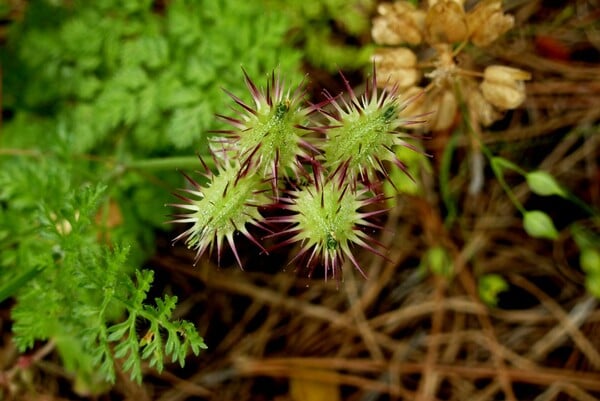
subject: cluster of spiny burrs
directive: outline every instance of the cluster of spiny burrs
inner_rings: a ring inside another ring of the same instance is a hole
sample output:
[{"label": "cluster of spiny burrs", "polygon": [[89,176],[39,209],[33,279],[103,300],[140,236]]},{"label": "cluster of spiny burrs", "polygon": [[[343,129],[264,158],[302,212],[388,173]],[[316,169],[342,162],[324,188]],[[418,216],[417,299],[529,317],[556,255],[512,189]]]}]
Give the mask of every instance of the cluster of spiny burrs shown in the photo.
[{"label": "cluster of spiny burrs", "polygon": [[[298,244],[300,249],[292,261],[302,263],[311,275],[316,266],[323,266],[325,278],[340,278],[341,268],[347,260],[364,275],[352,248],[359,247],[384,257],[382,246],[371,234],[380,228],[371,218],[385,212],[379,182],[388,176],[388,168],[399,168],[406,172],[405,165],[396,157],[396,146],[411,147],[405,140],[408,135],[400,129],[411,122],[399,116],[406,105],[393,89],[378,90],[374,71],[363,95],[358,97],[342,74],[347,93],[333,96],[324,90],[324,101],[318,104],[307,102],[305,88],[302,83],[293,90],[286,90],[279,76],[272,72],[263,91],[244,72],[245,80],[254,104],[248,104],[234,94],[227,92],[236,104],[234,116],[217,115],[220,119],[228,123],[233,129],[218,131],[210,146],[215,166],[214,172],[207,167],[201,184],[185,174],[190,186],[177,195],[185,203],[173,205],[186,211],[175,216],[174,222],[192,225],[174,240],[185,239],[186,246],[196,250],[196,263],[203,254],[216,248],[219,259],[225,243],[230,247],[239,266],[244,268],[236,246],[236,234],[241,233],[266,253],[260,239],[276,238],[280,240],[278,246]],[[266,218],[261,213],[262,206],[278,212]],[[263,238],[257,237],[250,225],[265,233]]]}]

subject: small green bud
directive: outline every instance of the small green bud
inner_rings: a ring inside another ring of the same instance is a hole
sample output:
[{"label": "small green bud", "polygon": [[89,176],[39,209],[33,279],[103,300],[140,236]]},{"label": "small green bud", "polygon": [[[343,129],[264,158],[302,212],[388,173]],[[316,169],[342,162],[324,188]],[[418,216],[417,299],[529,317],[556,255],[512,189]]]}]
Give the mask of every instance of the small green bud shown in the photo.
[{"label": "small green bud", "polygon": [[552,175],[546,172],[542,171],[533,171],[535,172],[528,173],[525,177],[528,184],[531,189],[535,194],[543,196],[547,196],[556,195],[562,197],[566,197],[566,194],[564,190],[557,182]]},{"label": "small green bud", "polygon": [[488,274],[483,276],[479,279],[478,290],[479,295],[482,301],[488,305],[492,306],[496,306],[498,301],[498,294],[508,289],[508,285],[504,278],[499,275],[495,274]]},{"label": "small green bud", "polygon": [[451,277],[453,273],[453,264],[450,256],[447,250],[441,246],[437,246],[429,249],[424,256],[422,261],[422,265],[433,273],[439,275],[446,277]]},{"label": "small green bud", "polygon": [[403,161],[406,167],[406,172],[396,169],[392,169],[389,173],[389,178],[384,183],[384,191],[388,199],[388,203],[391,207],[395,205],[395,197],[398,193],[410,195],[419,195],[422,191],[422,184],[417,181],[420,175],[422,168],[429,172],[430,166],[426,156],[419,151],[415,151],[404,146],[399,146],[395,151],[397,158]]},{"label": "small green bud", "polygon": [[586,280],[586,287],[589,293],[598,298],[600,298],[600,272],[595,272],[587,275]]},{"label": "small green bud", "polygon": [[589,248],[585,248],[581,250],[579,261],[580,261],[580,265],[584,272],[591,274],[600,274],[600,253],[597,249]]},{"label": "small green bud", "polygon": [[597,244],[600,244],[600,236],[592,231],[588,228],[576,222],[577,223],[572,224],[569,229],[575,242],[581,251],[586,248],[593,248],[597,247]]},{"label": "small green bud", "polygon": [[523,225],[526,232],[531,236],[537,238],[544,238],[554,240],[558,237],[558,232],[555,227],[551,218],[545,213],[538,210],[526,211],[523,220]]}]

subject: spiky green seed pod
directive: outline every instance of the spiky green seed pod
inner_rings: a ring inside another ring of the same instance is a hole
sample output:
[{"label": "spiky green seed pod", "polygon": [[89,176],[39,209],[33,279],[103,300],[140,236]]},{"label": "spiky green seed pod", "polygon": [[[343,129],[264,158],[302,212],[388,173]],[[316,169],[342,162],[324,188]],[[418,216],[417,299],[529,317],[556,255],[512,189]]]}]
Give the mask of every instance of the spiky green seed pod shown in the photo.
[{"label": "spiky green seed pod", "polygon": [[[279,206],[285,214],[269,218],[268,223],[283,223],[287,226],[271,236],[288,236],[280,245],[299,243],[301,248],[295,259],[304,261],[310,272],[318,265],[324,267],[325,279],[340,277],[342,265],[348,260],[364,275],[352,249],[359,247],[384,257],[378,249],[381,245],[372,236],[373,230],[379,228],[370,218],[386,211],[376,206],[383,198],[375,184],[382,175],[387,177],[386,162],[391,162],[406,172],[406,166],[397,158],[394,146],[412,147],[402,139],[409,135],[400,132],[401,126],[410,123],[399,116],[405,105],[392,90],[377,91],[375,73],[369,82],[365,94],[358,98],[344,77],[350,100],[340,100],[326,93],[326,101],[315,105],[305,101],[302,84],[293,91],[285,90],[278,76],[272,74],[264,91],[260,91],[244,71],[245,81],[254,102],[252,106],[227,91],[237,106],[237,117],[219,116],[234,128],[220,132],[223,136],[212,140],[211,147],[216,163],[225,165],[217,175],[207,174],[208,185],[201,185],[188,177],[193,189],[184,190],[188,196],[179,196],[185,203],[176,206],[190,212],[176,216],[175,222],[193,224],[174,240],[185,238],[187,246],[196,250],[196,259],[216,246],[219,256],[225,240],[232,249],[237,261],[242,266],[233,237],[238,231],[262,248],[248,230],[249,224],[264,228],[258,206]],[[309,118],[315,110],[328,117],[329,124],[324,126]],[[280,199],[280,175],[287,178],[286,185],[297,185],[296,190],[284,190]],[[323,110],[323,106],[332,103],[333,112]]]},{"label": "spiky green seed pod", "polygon": [[229,244],[240,267],[242,266],[235,244],[234,237],[236,233],[240,233],[264,250],[257,240],[249,232],[247,226],[252,225],[262,227],[263,218],[258,210],[259,206],[268,204],[272,201],[265,193],[268,187],[260,176],[251,173],[236,163],[227,163],[217,174],[207,173],[208,184],[203,185],[184,174],[191,185],[191,189],[181,189],[186,195],[176,195],[186,203],[171,205],[189,212],[176,215],[172,223],[192,223],[191,227],[174,239],[174,242],[184,238],[187,247],[196,250],[196,262],[207,250],[211,252],[216,244],[219,261],[222,252],[224,240]]},{"label": "spiky green seed pod", "polygon": [[384,257],[375,247],[380,245],[364,231],[380,227],[369,221],[369,217],[385,212],[385,210],[361,211],[371,205],[380,203],[382,196],[374,196],[364,188],[353,191],[347,183],[335,176],[326,181],[322,174],[318,174],[314,184],[287,193],[286,197],[281,198],[279,206],[291,212],[291,215],[272,217],[269,222],[287,223],[291,226],[276,235],[291,235],[281,245],[300,243],[301,248],[295,259],[302,259],[310,269],[309,276],[316,265],[322,265],[325,270],[325,279],[338,277],[343,264],[347,258],[364,275],[363,271],[350,249],[354,246],[358,246]]},{"label": "spiky green seed pod", "polygon": [[375,71],[373,71],[372,79],[368,80],[365,92],[359,99],[346,79],[342,74],[348,94],[348,100],[335,98],[325,91],[326,96],[335,109],[334,113],[324,113],[330,121],[330,125],[322,130],[326,133],[326,140],[322,147],[324,151],[323,164],[330,171],[343,171],[343,175],[347,175],[349,180],[356,180],[361,179],[366,182],[371,182],[377,179],[377,172],[387,176],[386,168],[384,162],[389,161],[408,174],[405,164],[398,159],[394,150],[394,146],[403,146],[413,149],[404,139],[409,135],[398,130],[403,126],[412,123],[403,118],[399,114],[406,106],[405,102],[401,101],[394,90],[384,89],[378,93]]},{"label": "spiky green seed pod", "polygon": [[284,169],[284,174],[291,172],[298,176],[301,169],[301,160],[309,158],[316,150],[305,137],[309,130],[302,125],[307,123],[307,116],[317,109],[318,105],[305,107],[303,86],[299,85],[293,92],[286,90],[279,77],[272,73],[264,92],[259,89],[244,71],[245,81],[254,102],[254,106],[249,105],[233,94],[226,91],[239,107],[237,118],[221,115],[217,115],[222,119],[232,125],[235,129],[222,131],[226,138],[218,141],[224,148],[230,157],[239,159],[243,169],[250,165],[263,177],[271,181],[274,188],[279,177],[280,171]]}]

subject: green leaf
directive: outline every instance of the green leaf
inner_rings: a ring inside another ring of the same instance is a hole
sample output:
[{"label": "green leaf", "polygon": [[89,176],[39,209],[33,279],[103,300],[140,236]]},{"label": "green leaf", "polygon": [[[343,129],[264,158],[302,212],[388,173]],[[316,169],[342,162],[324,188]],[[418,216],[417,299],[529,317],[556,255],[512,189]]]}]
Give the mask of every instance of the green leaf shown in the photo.
[{"label": "green leaf", "polygon": [[107,340],[111,342],[117,341],[124,337],[126,333],[130,330],[131,323],[130,319],[112,326],[108,329],[109,334]]},{"label": "green leaf", "polygon": [[584,272],[588,274],[595,274],[600,275],[600,250],[591,248],[585,248],[581,250],[580,257],[580,265]]},{"label": "green leaf", "polygon": [[0,302],[2,302],[8,298],[14,295],[27,283],[32,279],[38,275],[42,271],[43,267],[34,266],[17,276],[7,282],[0,285]]},{"label": "green leaf", "polygon": [[125,121],[131,122],[137,112],[135,100],[133,95],[116,83],[114,82],[100,94],[94,106],[94,124],[97,128],[98,132],[106,132],[115,129],[121,123]]},{"label": "green leaf", "polygon": [[143,11],[147,11],[149,7],[152,3],[152,0],[126,0],[121,2],[123,9],[130,13],[138,12]]},{"label": "green leaf", "polygon": [[132,379],[137,382],[141,382],[142,375],[141,370],[141,361],[139,353],[139,347],[135,339],[129,339],[124,342],[118,345],[122,346],[121,348],[117,347],[115,350],[115,356],[119,358],[125,357],[125,355],[129,355],[128,356],[123,364],[123,371],[129,371]]},{"label": "green leaf", "polygon": [[509,289],[508,284],[502,276],[495,274],[487,274],[479,278],[478,288],[478,292],[480,297],[483,302],[490,306],[496,306],[498,301],[498,294]]},{"label": "green leaf", "polygon": [[115,346],[114,351],[114,356],[117,358],[125,358],[126,356],[131,354],[131,347],[129,339],[124,341],[120,342]]},{"label": "green leaf", "polygon": [[426,157],[423,153],[410,149],[405,146],[398,146],[395,152],[396,156],[406,165],[407,173],[399,169],[392,169],[389,173],[389,180],[384,181],[384,190],[387,196],[392,200],[398,191],[403,194],[418,195],[422,190],[422,184],[418,182],[422,168],[430,172],[430,166]]},{"label": "green leaf", "polygon": [[534,193],[541,196],[550,196],[554,195],[562,197],[566,197],[566,193],[564,189],[557,183],[553,176],[546,172],[542,171],[535,171],[529,173],[525,175],[526,180],[529,186]]},{"label": "green leaf", "polygon": [[526,232],[531,236],[535,238],[542,238],[554,240],[558,237],[558,232],[555,227],[551,218],[545,213],[538,210],[526,211],[523,218],[523,225]]},{"label": "green leaf", "polygon": [[136,90],[146,85],[148,81],[148,77],[145,71],[139,67],[134,66],[130,67],[126,67],[119,70],[115,76],[114,81],[116,84],[121,86],[132,90]]},{"label": "green leaf", "polygon": [[164,37],[158,36],[144,36],[132,39],[123,43],[120,56],[123,65],[133,67],[145,66],[151,69],[155,69],[160,67],[164,67],[168,61],[169,53],[169,47]]},{"label": "green leaf", "polygon": [[132,299],[135,305],[139,307],[143,305],[144,300],[146,299],[146,295],[149,290],[154,279],[154,272],[150,270],[136,270],[135,274],[137,282],[137,291],[133,295]]},{"label": "green leaf", "polygon": [[[208,347],[204,342],[202,338],[196,333],[196,334],[193,340],[191,339],[189,340],[190,344],[191,347],[194,354],[197,355],[199,354],[201,349],[207,349]],[[183,362],[182,365],[183,367]]]},{"label": "green leaf", "polygon": [[96,77],[92,75],[80,79],[76,88],[76,93],[81,99],[86,100],[91,100],[101,89],[102,82]]},{"label": "green leaf", "polygon": [[152,334],[153,338],[153,340],[147,343],[144,347],[141,356],[142,359],[148,359],[153,354],[160,351],[160,342],[156,340],[161,338],[158,334]]},{"label": "green leaf", "polygon": [[180,108],[175,111],[167,123],[167,135],[171,143],[176,147],[180,149],[188,147],[199,140],[202,136],[205,127],[203,126],[202,116],[206,114],[203,104],[198,106],[185,108]]},{"label": "green leaf", "polygon": [[600,247],[600,235],[586,227],[578,223],[575,223],[570,226],[570,230],[572,234],[574,240],[580,250],[587,248],[595,248]]},{"label": "green leaf", "polygon": [[168,354],[173,354],[178,344],[178,339],[176,331],[172,330],[168,331],[167,341],[165,345],[165,353]]},{"label": "green leaf", "polygon": [[186,81],[193,83],[199,86],[203,86],[215,81],[218,72],[210,61],[202,58],[200,54],[195,56],[188,58],[185,68],[185,77]]},{"label": "green leaf", "polygon": [[491,160],[491,164],[493,168],[502,170],[506,170],[507,169],[512,170],[524,175],[526,174],[519,166],[507,159],[498,156],[494,156]]},{"label": "green leaf", "polygon": [[440,246],[436,246],[428,249],[421,262],[421,267],[430,271],[435,274],[450,278],[454,272],[453,262],[451,257],[446,248]]},{"label": "green leaf", "polygon": [[[70,20],[65,22],[60,33],[60,41],[65,50],[74,56],[85,54],[99,54],[102,41],[102,37],[94,25],[90,25],[90,19],[97,16],[88,14]],[[97,66],[92,65],[87,65],[88,69],[92,69]]]},{"label": "green leaf", "polygon": [[[134,273],[137,262],[147,257],[154,229],[164,221],[161,197],[170,195],[163,188],[176,186],[181,177],[156,170],[127,169],[128,162],[166,156],[176,148],[188,147],[186,153],[205,150],[204,133],[214,121],[213,112],[227,113],[228,100],[219,88],[226,87],[236,94],[244,90],[239,65],[258,78],[278,65],[288,81],[298,82],[301,53],[288,42],[291,27],[284,12],[264,8],[263,2],[173,0],[166,2],[158,13],[152,0],[46,1],[27,2],[27,12],[12,22],[3,59],[3,97],[6,110],[0,138],[3,147],[27,154],[26,158],[0,157],[0,229],[2,281],[3,296],[13,296],[16,302],[12,312],[14,341],[22,351],[42,341],[60,339],[65,346],[59,353],[79,380],[79,372],[96,372],[114,381],[115,365],[113,350],[125,358],[125,366],[136,381],[141,379],[140,359],[146,355],[152,364],[162,369],[163,359],[176,360],[183,365],[190,348],[194,354],[207,347],[193,323],[172,320],[176,299],[168,296],[150,306],[147,296],[152,280],[151,272]],[[107,227],[108,206],[98,213],[98,203],[105,206],[114,202],[124,219],[117,227]],[[85,182],[103,182],[109,188],[95,199],[84,188]],[[140,348],[140,335],[149,326],[156,332],[148,350]],[[122,243],[131,243],[134,255],[118,251]],[[77,345],[76,352],[69,352],[70,341]],[[26,268],[40,265],[38,274]]]},{"label": "green leaf", "polygon": [[586,283],[586,287],[589,293],[598,298],[600,298],[600,272],[594,272],[592,273],[587,275],[585,283]]},{"label": "green leaf", "polygon": [[158,95],[158,89],[156,85],[149,85],[139,90],[137,98],[137,104],[138,108],[139,118],[144,121],[150,118],[158,113],[159,102]]},{"label": "green leaf", "polygon": [[170,96],[167,100],[169,107],[175,109],[179,111],[178,109],[185,106],[191,106],[196,104],[201,101],[203,97],[203,93],[199,90],[195,88],[191,88],[179,87]]}]

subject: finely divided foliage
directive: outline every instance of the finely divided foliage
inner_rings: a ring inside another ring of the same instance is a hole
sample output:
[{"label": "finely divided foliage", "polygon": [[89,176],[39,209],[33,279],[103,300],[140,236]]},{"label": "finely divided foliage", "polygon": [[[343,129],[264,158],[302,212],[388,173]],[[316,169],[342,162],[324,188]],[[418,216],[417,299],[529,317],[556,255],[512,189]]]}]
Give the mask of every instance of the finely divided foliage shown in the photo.
[{"label": "finely divided foliage", "polygon": [[[346,260],[365,275],[351,248],[357,246],[384,257],[379,243],[370,235],[380,227],[371,218],[385,212],[381,207],[383,196],[377,181],[387,177],[390,165],[406,171],[405,165],[395,154],[395,146],[412,147],[404,140],[408,135],[399,130],[408,122],[398,114],[406,107],[395,90],[378,91],[374,73],[360,99],[342,74],[349,97],[349,101],[324,91],[325,100],[318,104],[307,103],[302,83],[294,91],[286,90],[279,76],[272,73],[263,92],[244,71],[245,81],[254,102],[253,107],[235,95],[226,91],[236,105],[236,117],[217,115],[234,128],[218,132],[211,148],[217,171],[213,173],[207,172],[208,183],[201,184],[186,176],[192,188],[182,190],[187,196],[179,196],[185,203],[175,205],[186,212],[175,216],[174,222],[192,225],[174,240],[185,239],[187,247],[196,249],[196,260],[216,243],[219,256],[225,239],[232,249],[239,266],[243,266],[235,244],[235,233],[241,232],[265,252],[258,239],[250,234],[247,225],[258,226],[267,232],[266,237],[281,238],[279,246],[298,243],[301,249],[292,261],[305,265],[311,274],[316,266],[323,266],[325,278],[341,278],[341,269]],[[270,206],[279,211],[278,215],[262,218],[259,206]]]},{"label": "finely divided foliage", "polygon": [[[151,302],[146,298],[154,277],[152,270],[136,270],[134,276],[129,264],[129,249],[116,244],[110,249],[98,240],[100,232],[94,223],[99,204],[105,201],[107,186],[100,184],[92,185],[72,179],[72,170],[81,169],[81,161],[63,160],[49,155],[35,164],[17,158],[0,173],[0,201],[6,205],[1,212],[12,217],[0,220],[0,229],[6,230],[6,225],[21,220],[22,230],[15,233],[15,237],[20,239],[18,251],[12,254],[22,269],[12,269],[10,282],[23,284],[15,285],[3,284],[3,299],[14,294],[18,294],[11,312],[14,341],[21,353],[33,348],[38,341],[52,341],[60,353],[65,369],[77,375],[78,380],[91,388],[99,381],[115,382],[118,369],[128,372],[135,381],[141,381],[143,360],[161,370],[166,360],[176,361],[183,365],[185,356],[191,351],[196,354],[206,346],[192,323],[175,319],[172,314],[177,298],[166,295]],[[5,236],[0,243],[10,256],[14,241],[10,236]],[[29,240],[24,234],[31,230],[37,234]],[[27,192],[24,188],[32,188],[33,192]]]}]

